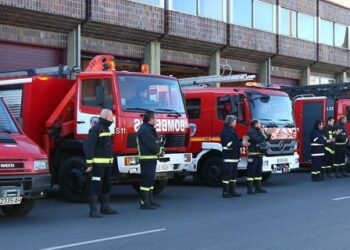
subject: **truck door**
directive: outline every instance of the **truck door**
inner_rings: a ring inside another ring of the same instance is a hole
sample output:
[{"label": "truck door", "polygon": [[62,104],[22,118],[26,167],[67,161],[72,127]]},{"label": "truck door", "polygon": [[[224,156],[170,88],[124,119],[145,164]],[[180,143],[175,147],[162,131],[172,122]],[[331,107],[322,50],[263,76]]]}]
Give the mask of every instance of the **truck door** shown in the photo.
[{"label": "truck door", "polygon": [[[82,78],[79,82],[78,91],[79,95],[77,105],[77,118],[76,135],[82,135],[87,134],[90,128],[98,121],[99,115],[102,109],[106,108],[112,110],[114,103],[112,82],[111,78]],[[112,124],[110,128],[112,132],[115,130],[115,124]]]},{"label": "truck door", "polygon": [[325,122],[326,118],[327,103],[327,99],[324,97],[309,97],[311,98],[305,97],[307,98],[299,98],[294,101],[294,115],[298,136],[297,134],[299,146],[300,161],[304,163],[311,161],[310,144],[310,134],[313,128],[313,125],[316,120],[320,120]]}]

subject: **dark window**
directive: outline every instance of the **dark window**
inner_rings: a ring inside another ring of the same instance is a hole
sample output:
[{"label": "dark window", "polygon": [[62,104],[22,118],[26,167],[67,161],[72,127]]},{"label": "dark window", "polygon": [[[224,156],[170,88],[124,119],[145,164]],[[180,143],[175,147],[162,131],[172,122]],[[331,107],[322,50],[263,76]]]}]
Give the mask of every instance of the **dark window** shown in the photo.
[{"label": "dark window", "polygon": [[186,101],[186,106],[188,114],[188,118],[192,120],[200,119],[201,115],[201,99],[189,99],[187,100]]},{"label": "dark window", "polygon": [[86,80],[82,80],[82,104],[83,105],[91,107],[104,108],[112,109],[113,103],[113,95],[111,81],[110,79],[90,79]]},{"label": "dark window", "polygon": [[347,106],[346,109],[346,113],[347,121],[349,124],[350,120],[350,106]]},{"label": "dark window", "polygon": [[245,121],[245,113],[244,98],[243,94],[238,96],[223,96],[218,98],[217,101],[217,118],[220,120],[225,120],[227,115],[233,115],[237,117],[237,122],[240,123],[244,123]]}]

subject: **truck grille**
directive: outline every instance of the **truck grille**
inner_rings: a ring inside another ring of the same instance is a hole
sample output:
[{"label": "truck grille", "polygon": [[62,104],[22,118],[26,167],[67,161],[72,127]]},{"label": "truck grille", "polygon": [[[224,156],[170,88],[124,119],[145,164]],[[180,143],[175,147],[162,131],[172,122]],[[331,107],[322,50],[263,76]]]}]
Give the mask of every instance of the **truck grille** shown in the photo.
[{"label": "truck grille", "polygon": [[268,155],[274,156],[279,155],[290,155],[294,154],[294,148],[295,142],[291,140],[282,140],[284,141],[279,140],[277,141],[271,141],[267,142],[268,149],[267,154]]},{"label": "truck grille", "polygon": [[[165,147],[185,147],[186,145],[186,135],[184,134],[167,134],[169,135],[164,135],[166,139]],[[127,137],[127,147],[130,148],[137,148],[136,138],[136,134],[129,134]]]}]

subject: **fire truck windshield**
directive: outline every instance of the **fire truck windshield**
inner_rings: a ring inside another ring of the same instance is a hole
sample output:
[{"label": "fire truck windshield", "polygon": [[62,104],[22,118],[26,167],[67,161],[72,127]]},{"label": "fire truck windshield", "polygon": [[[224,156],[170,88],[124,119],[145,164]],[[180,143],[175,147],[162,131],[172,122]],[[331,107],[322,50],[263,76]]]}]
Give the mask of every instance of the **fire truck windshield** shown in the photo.
[{"label": "fire truck windshield", "polygon": [[184,114],[185,111],[183,99],[179,85],[176,80],[157,77],[145,76],[140,76],[118,75],[117,79],[123,110],[126,111],[144,112],[150,110],[159,113],[165,113]]},{"label": "fire truck windshield", "polygon": [[261,96],[257,94],[252,94],[249,98],[250,108],[253,119],[258,119],[265,123],[277,126],[291,127],[292,126],[294,127],[291,102],[288,96],[270,95],[266,98],[265,96]]},{"label": "fire truck windshield", "polygon": [[0,100],[0,133],[18,133],[18,130],[9,113],[7,109],[1,99]]}]

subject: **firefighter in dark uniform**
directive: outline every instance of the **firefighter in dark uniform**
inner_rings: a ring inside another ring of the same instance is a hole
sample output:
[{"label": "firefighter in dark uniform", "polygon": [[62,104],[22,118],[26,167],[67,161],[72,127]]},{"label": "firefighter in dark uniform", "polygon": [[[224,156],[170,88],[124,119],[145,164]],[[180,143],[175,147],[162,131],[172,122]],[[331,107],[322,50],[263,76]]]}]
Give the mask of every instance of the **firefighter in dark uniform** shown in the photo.
[{"label": "firefighter in dark uniform", "polygon": [[346,121],[346,117],[343,116],[339,118],[338,122],[335,127],[335,134],[336,132],[335,141],[335,146],[334,165],[337,179],[338,178],[345,177],[349,177],[348,176],[346,172],[346,162],[345,160],[347,143],[348,141],[348,135],[345,126]]},{"label": "firefighter in dark uniform", "polygon": [[323,163],[325,154],[325,150],[326,138],[323,134],[322,132],[323,128],[323,123],[319,120],[318,120],[314,122],[314,124],[313,129],[310,135],[311,161],[312,159],[311,173],[311,177],[312,181],[317,182],[321,180],[320,178],[321,174],[321,167]]},{"label": "firefighter in dark uniform", "polygon": [[155,112],[146,112],[143,119],[143,123],[138,131],[137,136],[137,140],[139,161],[141,166],[141,172],[140,193],[141,197],[140,202],[140,209],[153,209],[162,206],[155,202],[153,198],[153,192],[154,186],[157,161],[160,157],[164,156],[164,150],[163,146],[160,141],[154,127],[156,123]]},{"label": "firefighter in dark uniform", "polygon": [[239,197],[241,194],[236,192],[236,185],[237,169],[240,157],[240,149],[243,144],[247,146],[247,139],[248,138],[244,137],[242,143],[239,138],[234,128],[235,127],[237,118],[232,115],[227,115],[225,119],[225,124],[221,132],[220,136],[221,140],[223,157],[222,172],[222,178],[223,192],[222,194],[223,198]]},{"label": "firefighter in dark uniform", "polygon": [[[268,135],[261,131],[261,124],[259,120],[253,120],[250,125],[250,128],[246,135],[249,139],[248,154],[247,177],[247,194],[262,193],[268,192],[262,188],[262,167],[263,163],[262,159],[266,149],[262,148],[266,145],[266,140],[268,137]],[[253,185],[255,182],[255,193]]]},{"label": "firefighter in dark uniform", "polygon": [[330,180],[332,178],[331,174],[333,165],[334,157],[335,136],[334,125],[334,118],[332,117],[328,117],[327,121],[327,125],[324,127],[323,131],[323,135],[326,137],[325,154],[322,167],[321,170],[321,179],[322,181],[326,175]]},{"label": "firefighter in dark uniform", "polygon": [[[110,207],[110,178],[113,161],[112,142],[111,138],[112,134],[109,129],[110,126],[113,122],[113,115],[111,110],[105,109],[101,111],[101,114],[99,120],[89,131],[88,137],[84,142],[84,149],[87,166],[88,166],[86,172],[92,176],[89,185],[90,217],[95,218],[100,218],[102,217],[100,213],[105,214],[116,214],[117,212]],[[101,206],[99,210],[98,206],[98,201],[101,194]]]}]

